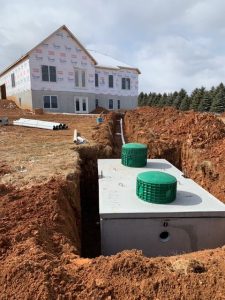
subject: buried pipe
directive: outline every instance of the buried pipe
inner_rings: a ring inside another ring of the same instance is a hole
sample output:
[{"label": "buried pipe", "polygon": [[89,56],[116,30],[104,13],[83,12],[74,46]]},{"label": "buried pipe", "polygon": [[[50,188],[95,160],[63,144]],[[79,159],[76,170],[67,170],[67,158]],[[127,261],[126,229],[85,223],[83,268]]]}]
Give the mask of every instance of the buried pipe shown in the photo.
[{"label": "buried pipe", "polygon": [[120,121],[120,125],[121,135],[122,144],[125,144],[125,142],[123,130],[123,120],[121,117]]}]

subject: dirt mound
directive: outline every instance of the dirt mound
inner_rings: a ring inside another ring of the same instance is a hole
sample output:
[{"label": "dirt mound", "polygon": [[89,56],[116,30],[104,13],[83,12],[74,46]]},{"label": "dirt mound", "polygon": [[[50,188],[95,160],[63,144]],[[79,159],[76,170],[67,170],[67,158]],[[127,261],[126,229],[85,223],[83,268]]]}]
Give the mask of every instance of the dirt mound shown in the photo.
[{"label": "dirt mound", "polygon": [[0,100],[0,109],[11,110],[20,109],[16,104],[14,101],[10,100],[2,99],[4,100]]},{"label": "dirt mound", "polygon": [[94,114],[103,114],[101,113],[106,114],[109,112],[107,109],[106,109],[102,107],[98,107],[91,112],[89,113]]},{"label": "dirt mound", "polygon": [[182,112],[172,108],[159,108],[143,107],[126,113],[125,118],[125,129],[128,142],[139,142],[147,144],[149,149],[148,154],[150,158],[165,158],[184,172],[186,176],[190,177],[221,200],[225,202],[225,176],[224,172],[225,166],[225,162],[223,158],[225,154],[225,124],[213,114],[205,113],[199,113],[191,111],[187,112]]},{"label": "dirt mound", "polygon": [[[78,230],[80,221],[79,187],[79,179],[78,174],[74,174],[73,180],[62,181],[60,178],[51,180],[45,184],[27,189],[19,190],[12,187],[4,190],[4,194],[1,195],[0,217],[0,255],[1,263],[0,284],[2,288],[0,294],[1,299],[7,298],[26,299],[28,298],[55,299],[56,295],[55,288],[59,289],[64,277],[63,265],[70,259],[76,258],[80,250],[80,234]],[[36,295],[32,295],[34,290]]]},{"label": "dirt mound", "polygon": [[192,139],[192,145],[198,147],[210,146],[217,140],[225,137],[225,126],[215,115],[204,113],[202,114],[193,112],[193,111],[184,113],[172,108],[157,108],[145,107],[133,111],[127,112],[125,116],[126,128],[128,135],[134,134],[136,139],[141,136],[145,136],[151,139],[151,138],[163,140],[175,140],[180,142],[186,140],[187,138]]},{"label": "dirt mound", "polygon": [[114,143],[114,136],[116,124],[116,113],[112,112],[110,112],[104,116],[103,123],[101,123],[93,128],[92,136],[92,140],[95,142],[99,149],[99,158],[104,157],[111,157],[113,153]]},{"label": "dirt mound", "polygon": [[12,100],[0,100],[0,116],[10,116],[8,117],[15,116],[24,116],[25,114],[32,113],[28,110],[24,110],[18,107],[14,101]]}]

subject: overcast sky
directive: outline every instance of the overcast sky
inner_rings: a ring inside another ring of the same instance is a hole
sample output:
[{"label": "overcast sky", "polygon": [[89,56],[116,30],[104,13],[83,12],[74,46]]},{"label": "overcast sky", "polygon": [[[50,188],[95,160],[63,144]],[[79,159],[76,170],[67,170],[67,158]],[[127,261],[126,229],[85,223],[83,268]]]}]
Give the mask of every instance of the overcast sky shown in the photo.
[{"label": "overcast sky", "polygon": [[204,86],[208,88],[221,82],[225,82],[225,0],[109,0],[12,0],[8,1],[0,0],[0,70],[12,63],[52,32],[65,23],[86,48],[97,50],[141,69],[139,91],[169,92],[183,88],[190,91],[196,87]]}]

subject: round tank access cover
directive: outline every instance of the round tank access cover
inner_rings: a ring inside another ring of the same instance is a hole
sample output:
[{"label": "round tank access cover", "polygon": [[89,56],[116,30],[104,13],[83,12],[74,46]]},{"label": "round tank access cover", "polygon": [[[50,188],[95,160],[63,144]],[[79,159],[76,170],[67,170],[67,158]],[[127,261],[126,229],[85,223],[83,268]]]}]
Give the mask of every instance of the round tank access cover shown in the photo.
[{"label": "round tank access cover", "polygon": [[127,143],[122,146],[122,150],[121,159],[122,164],[129,167],[142,167],[146,166],[147,162],[147,145],[139,143]]},{"label": "round tank access cover", "polygon": [[177,183],[177,179],[173,176],[167,173],[156,171],[148,171],[150,172],[145,172],[138,174],[137,178],[136,187],[136,195],[141,199],[147,202],[160,204],[164,204],[169,203],[175,200],[176,198]]}]

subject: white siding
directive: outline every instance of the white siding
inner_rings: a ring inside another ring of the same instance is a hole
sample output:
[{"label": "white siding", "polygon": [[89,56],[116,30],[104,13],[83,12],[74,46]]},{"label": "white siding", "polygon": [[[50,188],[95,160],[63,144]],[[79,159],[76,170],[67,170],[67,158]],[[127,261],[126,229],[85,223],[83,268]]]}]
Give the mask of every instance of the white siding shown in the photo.
[{"label": "white siding", "polygon": [[[32,90],[64,91],[77,92],[82,92],[86,93],[93,92],[94,88],[94,76],[95,72],[94,68],[94,64],[90,58],[79,46],[72,38],[66,30],[60,30],[46,41],[36,48],[32,52],[30,56],[31,76]],[[41,68],[42,65],[55,66],[56,68],[56,82],[46,82],[42,81],[42,77]],[[75,67],[86,71],[86,88],[79,88],[75,87]]]},{"label": "white siding", "polygon": [[[6,91],[7,97],[9,96],[13,96],[21,93],[29,91],[31,89],[30,70],[29,65],[29,61],[27,58],[27,60],[20,63],[10,70],[0,78],[0,85],[5,84],[6,86]],[[15,87],[12,87],[11,76],[14,72],[15,78]]]},{"label": "white siding", "polygon": [[[138,96],[138,73],[134,70],[112,70],[96,68],[96,71],[94,71],[98,74],[99,82],[99,87],[95,87],[95,93],[98,94],[108,94],[120,96]],[[130,78],[130,90],[126,89],[126,90],[122,89],[122,78],[126,77],[124,78]],[[109,88],[108,77],[109,75],[113,75],[113,88]]]}]

